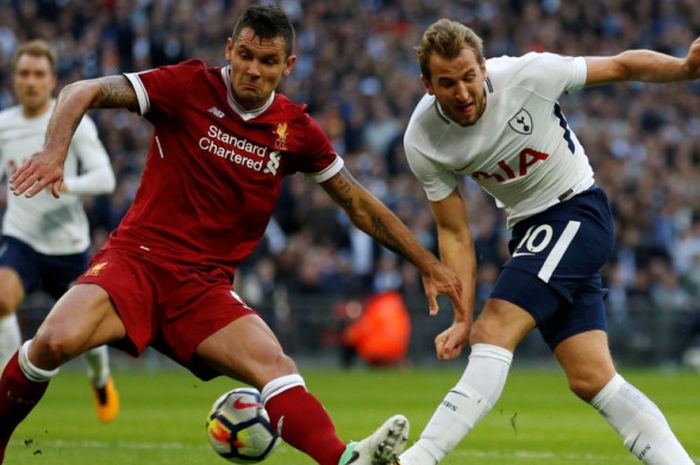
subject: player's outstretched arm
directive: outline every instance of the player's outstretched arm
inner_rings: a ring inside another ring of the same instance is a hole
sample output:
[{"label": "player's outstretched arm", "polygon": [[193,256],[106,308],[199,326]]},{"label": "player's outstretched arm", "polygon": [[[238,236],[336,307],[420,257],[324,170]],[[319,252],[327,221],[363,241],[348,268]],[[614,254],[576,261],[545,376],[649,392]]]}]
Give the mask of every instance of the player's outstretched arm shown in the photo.
[{"label": "player's outstretched arm", "polygon": [[436,355],[441,360],[451,360],[457,358],[461,353],[464,347],[469,341],[471,327],[476,285],[476,256],[471,231],[469,227],[468,213],[458,187],[453,192],[444,199],[431,203],[431,207],[437,226],[440,255],[441,261],[456,272],[461,282],[462,291],[463,313],[455,312],[453,324],[435,338]]},{"label": "player's outstretched arm", "polygon": [[135,93],[125,76],[111,76],[92,80],[79,81],[66,86],[59,95],[48,125],[45,142],[42,150],[32,155],[10,178],[10,188],[16,196],[26,193],[26,197],[32,197],[46,187],[50,187],[54,197],[59,197],[63,180],[63,166],[71,139],[84,114],[91,108],[125,108],[131,110],[138,110],[138,101]]},{"label": "player's outstretched arm", "polygon": [[321,185],[336,203],[344,209],[353,223],[359,228],[373,237],[388,248],[406,258],[419,268],[422,274],[425,293],[429,303],[429,310],[432,315],[438,313],[437,295],[442,294],[450,298],[456,310],[462,313],[462,291],[460,281],[454,272],[438,260],[434,255],[424,248],[407,227],[381,202],[354,179],[346,167],[343,170]]},{"label": "player's outstretched arm", "polygon": [[687,80],[692,80],[700,78],[700,38],[697,38],[690,46],[686,57],[680,58],[649,50],[629,50],[612,57],[586,57],[587,71],[586,85],[590,86],[625,81],[668,82]]}]

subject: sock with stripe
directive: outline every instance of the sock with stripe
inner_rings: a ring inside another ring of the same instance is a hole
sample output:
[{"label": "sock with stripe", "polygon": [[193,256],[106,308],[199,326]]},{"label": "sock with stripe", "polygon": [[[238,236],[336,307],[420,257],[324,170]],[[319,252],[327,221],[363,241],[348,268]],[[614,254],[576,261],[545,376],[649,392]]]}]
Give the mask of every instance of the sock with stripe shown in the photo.
[{"label": "sock with stripe", "polygon": [[11,358],[7,364],[0,378],[0,428],[0,464],[4,459],[5,451],[11,435],[17,426],[31,411],[41,398],[47,389],[50,378],[56,375],[58,370],[44,370],[34,366],[29,360],[27,354],[31,341],[27,341]]},{"label": "sock with stripe", "polygon": [[502,393],[512,360],[513,353],[498,346],[487,344],[475,344],[472,348],[468,363],[463,375],[455,387],[450,390],[436,410],[416,443],[399,456],[401,465],[434,465],[441,461],[456,446],[491,409]]},{"label": "sock with stripe", "polygon": [[341,455],[345,449],[345,445],[336,434],[335,428],[326,411],[317,399],[307,391],[302,377],[297,374],[277,378],[265,385],[261,394],[272,425],[285,442],[307,454],[322,465],[337,465]]},{"label": "sock with stripe", "polygon": [[647,465],[695,465],[674,434],[660,409],[644,394],[626,381],[621,375],[616,374],[600,392],[591,400],[591,405],[598,410],[622,438],[626,448],[641,461]]}]

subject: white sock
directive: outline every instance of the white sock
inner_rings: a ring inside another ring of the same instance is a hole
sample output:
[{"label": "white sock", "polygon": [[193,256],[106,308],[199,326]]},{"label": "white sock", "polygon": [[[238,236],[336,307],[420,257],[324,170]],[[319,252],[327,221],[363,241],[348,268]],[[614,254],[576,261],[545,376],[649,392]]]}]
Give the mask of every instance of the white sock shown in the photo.
[{"label": "white sock", "polygon": [[9,360],[20,347],[22,343],[22,338],[20,329],[15,312],[10,314],[0,318],[0,372],[2,371]]},{"label": "white sock", "polygon": [[287,390],[299,386],[306,388],[304,381],[301,375],[297,374],[292,374],[277,378],[267,383],[263,388],[261,392],[261,398],[264,403]]},{"label": "white sock", "polygon": [[401,465],[434,465],[441,461],[468,433],[485,414],[489,412],[502,393],[513,357],[512,352],[497,346],[486,344],[475,344],[472,348],[468,363],[464,373],[455,387],[448,393],[438,407],[416,443],[399,456]]},{"label": "white sock", "polygon": [[616,374],[612,379],[591,401],[591,405],[602,414],[623,439],[625,447],[646,465],[693,465],[694,463],[679,442],[670,428],[663,414],[653,402],[635,387],[625,381],[621,375]]},{"label": "white sock", "polygon": [[110,376],[109,357],[107,346],[103,345],[90,350],[84,353],[84,359],[86,363],[88,376],[94,387],[101,388],[105,386]]},{"label": "white sock", "polygon": [[18,362],[21,370],[29,380],[39,383],[47,381],[59,373],[59,368],[57,368],[50,370],[41,369],[35,366],[28,358],[28,350],[32,340],[27,340],[22,346],[19,352]]}]

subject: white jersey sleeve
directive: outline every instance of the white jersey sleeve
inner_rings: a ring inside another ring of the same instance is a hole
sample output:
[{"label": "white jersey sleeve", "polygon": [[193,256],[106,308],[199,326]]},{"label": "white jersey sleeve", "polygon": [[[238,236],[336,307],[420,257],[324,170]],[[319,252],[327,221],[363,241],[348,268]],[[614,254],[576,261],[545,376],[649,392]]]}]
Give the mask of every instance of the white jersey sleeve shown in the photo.
[{"label": "white jersey sleeve", "polygon": [[[421,152],[421,147],[430,146],[429,141],[422,141],[422,143],[413,143],[416,138],[423,138],[428,135],[420,131],[407,131],[404,136],[404,147],[408,165],[416,177],[422,184],[427,197],[431,201],[438,201],[444,199],[456,188],[458,181],[455,172],[448,167],[442,166],[426,153]],[[423,106],[432,104],[436,101],[426,95],[418,105],[416,111]]]},{"label": "white jersey sleeve", "polygon": [[[500,84],[522,86],[533,91],[550,100],[557,100],[563,93],[578,90],[584,87],[587,75],[586,63],[584,57],[574,57],[558,55],[553,53],[541,53],[531,52],[519,57],[504,56],[488,60],[486,65],[498,76],[493,79],[504,79]],[[507,69],[507,74],[501,71]]]},{"label": "white jersey sleeve", "polygon": [[548,53],[529,53],[521,57],[501,57],[486,60],[487,78],[484,83],[485,109],[479,120],[471,126],[462,126],[447,118],[434,96],[424,95],[411,116],[404,138],[405,151],[409,165],[422,184],[429,200],[438,201],[448,196],[456,187],[460,176],[469,176],[494,198],[498,206],[507,210],[509,228],[522,219],[540,212],[570,196],[586,189],[593,184],[593,172],[583,148],[571,129],[557,100],[562,93],[582,88],[585,84],[587,71],[584,57],[566,57]]},{"label": "white jersey sleeve", "polygon": [[116,183],[108,155],[102,143],[99,139],[96,127],[93,121],[86,114],[78,126],[71,142],[69,150],[73,151],[80,164],[81,172],[64,176],[64,181],[67,191],[72,194],[89,195],[96,195],[110,193],[114,191]]}]

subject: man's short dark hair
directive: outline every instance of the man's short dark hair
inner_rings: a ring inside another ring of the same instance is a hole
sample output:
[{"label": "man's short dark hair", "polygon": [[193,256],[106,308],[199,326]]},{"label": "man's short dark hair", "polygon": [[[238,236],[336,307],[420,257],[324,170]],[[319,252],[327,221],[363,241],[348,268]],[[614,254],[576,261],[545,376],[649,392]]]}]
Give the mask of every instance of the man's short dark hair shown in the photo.
[{"label": "man's short dark hair", "polygon": [[232,38],[235,42],[243,28],[250,27],[259,39],[272,39],[278,37],[282,37],[285,41],[285,53],[287,58],[292,54],[295,37],[295,32],[293,26],[284,11],[275,6],[269,5],[253,5],[248,8],[239,18],[233,27]]}]

